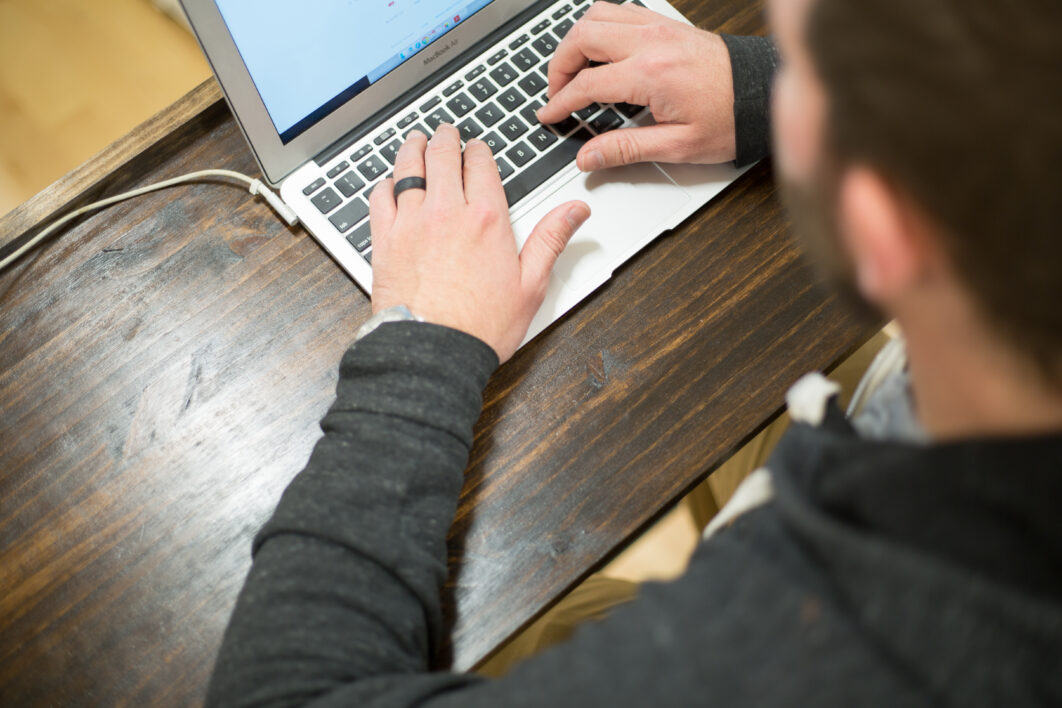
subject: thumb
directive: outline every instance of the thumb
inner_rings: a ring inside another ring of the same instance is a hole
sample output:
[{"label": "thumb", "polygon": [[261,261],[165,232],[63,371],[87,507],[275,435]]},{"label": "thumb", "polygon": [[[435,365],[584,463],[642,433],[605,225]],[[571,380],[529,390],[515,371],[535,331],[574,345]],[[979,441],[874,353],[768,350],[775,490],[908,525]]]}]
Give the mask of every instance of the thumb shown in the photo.
[{"label": "thumb", "polygon": [[643,127],[626,128],[605,133],[589,141],[578,153],[577,162],[579,169],[585,172],[642,162],[663,161],[667,162],[675,160],[679,143],[677,125],[657,124]]},{"label": "thumb", "polygon": [[572,201],[555,208],[540,220],[524,244],[520,252],[521,280],[525,291],[532,293],[540,299],[544,295],[552,269],[556,261],[576,231],[590,215],[589,206],[580,201]]}]

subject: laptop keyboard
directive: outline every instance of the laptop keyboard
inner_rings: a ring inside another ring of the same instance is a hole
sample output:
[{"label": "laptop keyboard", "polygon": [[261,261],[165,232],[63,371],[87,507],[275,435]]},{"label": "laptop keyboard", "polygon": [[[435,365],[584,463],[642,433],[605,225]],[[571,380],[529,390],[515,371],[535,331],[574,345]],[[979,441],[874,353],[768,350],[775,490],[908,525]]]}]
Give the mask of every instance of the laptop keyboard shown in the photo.
[{"label": "laptop keyboard", "polygon": [[355,251],[371,264],[372,257],[368,197],[378,181],[391,176],[398,149],[410,132],[418,130],[430,136],[441,123],[455,124],[464,142],[477,137],[486,143],[494,154],[510,207],[572,162],[581,146],[594,135],[614,130],[640,113],[644,107],[627,104],[604,105],[594,104],[553,125],[541,125],[534,114],[546,101],[548,62],[559,43],[577,19],[589,9],[590,0],[574,0],[558,7],[552,6],[500,45],[471,63],[428,94],[434,94],[383,123],[380,130],[357,141],[321,169],[321,174],[301,190],[319,211],[324,214]]}]

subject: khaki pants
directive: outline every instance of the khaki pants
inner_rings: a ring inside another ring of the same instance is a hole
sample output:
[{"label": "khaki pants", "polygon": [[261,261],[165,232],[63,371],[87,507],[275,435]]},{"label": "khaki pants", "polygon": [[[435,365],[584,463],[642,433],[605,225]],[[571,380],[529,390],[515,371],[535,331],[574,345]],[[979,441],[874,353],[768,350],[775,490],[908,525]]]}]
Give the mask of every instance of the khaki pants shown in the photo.
[{"label": "khaki pants", "polygon": [[[494,677],[504,675],[515,663],[550,646],[567,640],[582,622],[603,620],[613,608],[631,601],[636,597],[639,584],[595,574],[574,589],[541,617],[510,640],[475,670],[481,674]],[[702,531],[719,509],[723,507],[746,476],[763,465],[789,425],[788,415],[783,413],[693,490],[681,503],[687,504],[698,529]],[[842,386],[841,403],[843,409],[874,357],[890,339],[884,331],[879,333],[840,365],[829,377]]]}]

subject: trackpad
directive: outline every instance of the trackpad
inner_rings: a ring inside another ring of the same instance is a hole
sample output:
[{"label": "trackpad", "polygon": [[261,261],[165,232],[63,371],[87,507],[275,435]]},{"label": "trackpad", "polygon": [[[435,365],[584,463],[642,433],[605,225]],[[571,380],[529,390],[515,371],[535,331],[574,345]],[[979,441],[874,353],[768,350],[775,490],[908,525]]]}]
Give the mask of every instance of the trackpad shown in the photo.
[{"label": "trackpad", "polygon": [[520,248],[541,218],[553,208],[569,200],[584,200],[591,208],[591,217],[579,230],[558,260],[553,275],[569,287],[578,289],[585,284],[598,285],[609,277],[614,269],[651,241],[662,229],[669,218],[691,198],[654,164],[640,164],[589,174],[581,173],[548,195],[514,222],[514,231]]}]

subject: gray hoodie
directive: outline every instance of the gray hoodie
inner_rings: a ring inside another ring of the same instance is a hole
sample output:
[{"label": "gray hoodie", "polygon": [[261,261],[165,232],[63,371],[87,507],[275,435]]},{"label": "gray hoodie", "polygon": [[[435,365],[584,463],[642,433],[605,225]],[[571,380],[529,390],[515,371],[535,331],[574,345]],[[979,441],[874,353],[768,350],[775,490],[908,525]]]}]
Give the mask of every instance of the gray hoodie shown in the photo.
[{"label": "gray hoodie", "polygon": [[458,332],[424,323],[385,324],[350,349],[342,364],[336,402],[321,424],[325,432],[306,468],[288,487],[274,515],[256,538],[254,563],[225,636],[210,690],[208,705],[331,706],[844,706],[983,706],[1062,705],[1062,534],[1056,506],[1062,495],[1062,434],[1023,439],[971,440],[944,445],[866,439],[830,404],[817,422],[795,422],[768,463],[772,495],[701,544],[683,578],[669,584],[647,584],[636,601],[496,680],[430,669],[442,628],[439,593],[446,576],[446,534],[454,514],[483,389],[498,360],[484,343]]}]

